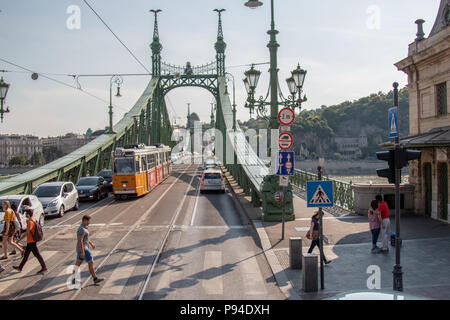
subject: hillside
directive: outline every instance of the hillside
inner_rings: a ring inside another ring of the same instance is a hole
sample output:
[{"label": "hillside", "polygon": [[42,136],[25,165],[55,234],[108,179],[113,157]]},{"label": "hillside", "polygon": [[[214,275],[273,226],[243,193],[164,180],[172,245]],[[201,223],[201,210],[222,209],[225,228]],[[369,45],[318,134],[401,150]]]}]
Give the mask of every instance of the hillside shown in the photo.
[{"label": "hillside", "polygon": [[[380,150],[379,143],[388,140],[388,109],[393,106],[393,91],[386,94],[380,92],[351,102],[347,101],[337,105],[325,106],[312,110],[304,110],[298,115],[292,127],[292,131],[295,140],[294,151],[303,158],[311,159],[321,157],[337,159],[346,158],[374,158],[376,152]],[[409,134],[409,100],[407,88],[403,88],[399,93],[399,104],[400,110],[399,117],[400,135],[404,137]],[[250,128],[268,128],[263,119],[251,119],[241,125]]]}]

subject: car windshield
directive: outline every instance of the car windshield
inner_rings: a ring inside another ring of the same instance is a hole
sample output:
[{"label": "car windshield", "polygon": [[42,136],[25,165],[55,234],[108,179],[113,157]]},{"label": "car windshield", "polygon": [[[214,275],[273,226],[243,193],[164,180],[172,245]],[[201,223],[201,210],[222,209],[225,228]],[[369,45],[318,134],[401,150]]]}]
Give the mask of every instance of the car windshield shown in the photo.
[{"label": "car windshield", "polygon": [[105,171],[101,171],[98,175],[103,177],[110,178],[112,177],[112,171],[110,170],[103,170]]},{"label": "car windshield", "polygon": [[12,205],[15,204],[18,208],[20,201],[21,200],[15,199],[0,199],[0,212],[5,212],[3,211],[3,207],[2,205],[3,201],[10,201],[8,202]]},{"label": "car windshield", "polygon": [[127,174],[134,173],[134,158],[130,158],[132,157],[128,158],[118,158],[115,160],[114,171],[115,174]]},{"label": "car windshield", "polygon": [[60,186],[39,186],[33,193],[33,195],[38,196],[36,197],[40,198],[56,197],[60,195]]},{"label": "car windshield", "polygon": [[97,185],[98,181],[98,178],[83,178],[79,180],[77,184],[78,186],[82,186]]},{"label": "car windshield", "polygon": [[205,179],[220,179],[220,173],[205,173]]}]

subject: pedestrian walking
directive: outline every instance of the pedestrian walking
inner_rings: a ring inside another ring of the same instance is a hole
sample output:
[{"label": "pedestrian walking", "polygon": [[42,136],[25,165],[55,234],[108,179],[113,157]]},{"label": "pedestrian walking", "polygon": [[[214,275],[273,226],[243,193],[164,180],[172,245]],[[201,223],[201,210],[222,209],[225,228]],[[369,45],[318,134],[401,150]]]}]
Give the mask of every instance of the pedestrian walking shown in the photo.
[{"label": "pedestrian walking", "polygon": [[[82,222],[80,226],[77,231],[77,242],[76,246],[77,258],[75,265],[79,268],[83,261],[85,261],[88,263],[89,271],[92,277],[95,284],[101,283],[104,279],[102,278],[98,278],[94,268],[94,262],[91,251],[89,249],[90,245],[94,250],[96,248],[94,244],[89,240],[89,236],[88,225],[89,227],[91,217],[87,215],[82,217]],[[75,274],[76,270],[73,271],[74,275],[72,280],[72,284],[75,284]]]},{"label": "pedestrian walking", "polygon": [[37,246],[37,241],[39,241],[38,227],[39,228],[41,227],[35,218],[33,218],[33,210],[28,207],[25,211],[27,222],[27,228],[26,232],[21,235],[21,241],[25,236],[27,239],[27,245],[24,253],[23,258],[19,266],[13,266],[14,269],[21,272],[28,259],[31,252],[38,260],[41,266],[41,270],[36,273],[39,274],[44,274],[47,270],[47,268],[43,258],[41,255]]},{"label": "pedestrian walking", "polygon": [[[22,233],[23,228],[20,216],[16,203],[13,202],[11,205],[11,209],[13,210],[15,214],[15,218],[14,222],[16,230],[16,231],[12,239],[13,239],[13,241],[23,249],[23,246],[20,245],[20,237]],[[16,250],[14,247],[13,250],[13,251],[9,254],[14,255],[16,254]],[[24,250],[21,251],[21,252],[23,256]]]},{"label": "pedestrian walking", "polygon": [[388,248],[390,232],[390,228],[389,209],[387,204],[383,199],[381,195],[377,195],[375,199],[377,200],[378,204],[378,211],[380,212],[381,216],[381,228],[380,232],[382,244],[381,248],[381,252],[386,253],[390,252],[389,251],[389,246]]},{"label": "pedestrian walking", "polygon": [[[310,247],[308,251],[308,254],[312,253],[316,245],[319,249],[321,249],[320,244],[319,234],[320,216],[320,211],[316,211],[314,215],[312,216],[310,229],[306,235],[308,239],[312,240],[312,242]],[[327,260],[324,254],[323,255],[324,263],[328,265],[331,261],[332,260]]]},{"label": "pedestrian walking", "polygon": [[[2,239],[4,254],[0,259],[0,260],[4,260],[8,259],[8,243],[19,250],[23,254],[24,250],[14,241],[14,237],[17,231],[15,222],[16,218],[15,212],[11,207],[10,201],[6,200],[2,202],[3,211],[5,212],[4,217],[4,226],[3,230]],[[15,249],[11,253],[12,255],[16,253]]]},{"label": "pedestrian walking", "polygon": [[380,249],[377,245],[378,238],[380,233],[381,221],[382,221],[380,212],[378,210],[378,201],[376,200],[372,200],[368,211],[368,215],[369,225],[372,236],[372,247],[371,252],[373,253],[377,253],[381,250]]}]

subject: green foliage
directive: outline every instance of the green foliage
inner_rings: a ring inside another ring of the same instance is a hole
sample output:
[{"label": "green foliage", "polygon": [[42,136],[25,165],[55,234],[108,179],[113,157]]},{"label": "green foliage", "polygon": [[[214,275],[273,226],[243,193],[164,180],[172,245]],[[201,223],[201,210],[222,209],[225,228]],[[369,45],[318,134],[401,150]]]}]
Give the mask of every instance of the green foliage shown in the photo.
[{"label": "green foliage", "polygon": [[45,160],[46,164],[47,163],[51,162],[63,156],[63,152],[56,147],[55,146],[52,146],[48,147],[44,147],[43,150],[43,156]]},{"label": "green foliage", "polygon": [[45,164],[45,159],[42,153],[40,152],[34,152],[30,158],[29,161],[30,164],[35,165],[41,165]]},{"label": "green foliage", "polygon": [[17,155],[12,157],[9,162],[10,167],[11,166],[16,165],[21,166],[25,166],[27,164],[28,160],[26,156],[21,154],[22,155]]}]

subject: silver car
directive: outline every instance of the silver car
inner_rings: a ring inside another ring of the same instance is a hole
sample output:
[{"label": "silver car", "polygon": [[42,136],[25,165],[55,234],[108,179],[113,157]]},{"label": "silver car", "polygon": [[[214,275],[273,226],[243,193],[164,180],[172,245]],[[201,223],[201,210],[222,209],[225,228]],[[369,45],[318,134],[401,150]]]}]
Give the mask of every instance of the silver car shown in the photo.
[{"label": "silver car", "polygon": [[200,192],[204,193],[203,192],[208,190],[225,192],[225,185],[223,175],[220,169],[218,168],[210,168],[205,170],[204,170],[201,178],[200,185]]},{"label": "silver car", "polygon": [[44,226],[44,211],[41,203],[36,196],[32,195],[9,195],[0,197],[0,233],[2,233],[4,228],[4,213],[1,204],[3,201],[8,200],[11,204],[15,203],[18,208],[19,213],[21,221],[22,229],[25,230],[26,228],[26,218],[24,210],[27,205],[33,210],[33,217],[39,222],[42,227]]},{"label": "silver car", "polygon": [[65,212],[71,210],[71,209],[78,210],[79,204],[78,193],[73,183],[71,182],[48,182],[50,183],[45,183],[39,186],[33,193],[41,202],[43,207],[45,216],[50,216],[57,215],[61,217],[63,216]]}]

